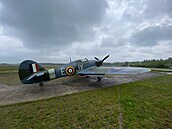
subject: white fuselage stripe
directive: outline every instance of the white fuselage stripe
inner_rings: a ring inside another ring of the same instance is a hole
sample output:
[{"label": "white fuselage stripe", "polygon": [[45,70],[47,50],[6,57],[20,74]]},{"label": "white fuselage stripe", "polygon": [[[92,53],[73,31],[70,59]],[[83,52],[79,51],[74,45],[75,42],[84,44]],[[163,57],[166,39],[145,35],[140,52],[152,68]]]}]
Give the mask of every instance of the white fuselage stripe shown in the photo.
[{"label": "white fuselage stripe", "polygon": [[55,71],[55,69],[49,69],[48,71],[50,79],[52,79],[56,78]]},{"label": "white fuselage stripe", "polygon": [[37,72],[36,68],[36,64],[32,64],[33,72]]}]

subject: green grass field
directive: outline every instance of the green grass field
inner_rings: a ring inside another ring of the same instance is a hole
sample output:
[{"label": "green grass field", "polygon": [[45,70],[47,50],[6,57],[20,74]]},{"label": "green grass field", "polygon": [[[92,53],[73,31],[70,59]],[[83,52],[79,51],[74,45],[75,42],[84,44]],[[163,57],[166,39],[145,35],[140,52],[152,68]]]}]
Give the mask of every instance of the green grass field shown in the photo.
[{"label": "green grass field", "polygon": [[0,74],[14,73],[17,73],[18,71],[18,67],[20,66],[16,65],[0,65]]},{"label": "green grass field", "polygon": [[172,69],[170,68],[150,68],[152,72],[172,72]]},{"label": "green grass field", "polygon": [[17,85],[21,84],[18,76],[18,65],[0,65],[0,82],[5,84],[8,85]]},{"label": "green grass field", "polygon": [[69,95],[42,100],[31,102],[20,103],[7,106],[0,106],[0,129],[29,128],[82,128],[119,128],[120,125],[124,128],[134,129],[143,128],[150,129],[154,128],[161,129],[168,128],[172,128],[172,74],[163,76],[152,78],[141,81],[125,84],[120,85],[108,88]]}]

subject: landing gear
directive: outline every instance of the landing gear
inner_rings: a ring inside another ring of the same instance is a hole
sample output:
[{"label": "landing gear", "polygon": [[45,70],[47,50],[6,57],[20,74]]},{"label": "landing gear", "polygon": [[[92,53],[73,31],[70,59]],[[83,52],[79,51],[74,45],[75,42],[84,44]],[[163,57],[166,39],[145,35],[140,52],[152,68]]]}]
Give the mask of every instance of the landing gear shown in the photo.
[{"label": "landing gear", "polygon": [[97,80],[100,81],[101,81],[102,77],[98,76],[97,75]]},{"label": "landing gear", "polygon": [[87,75],[86,78],[87,78],[91,77]]},{"label": "landing gear", "polygon": [[40,88],[41,87],[45,85],[43,83],[39,83]]}]

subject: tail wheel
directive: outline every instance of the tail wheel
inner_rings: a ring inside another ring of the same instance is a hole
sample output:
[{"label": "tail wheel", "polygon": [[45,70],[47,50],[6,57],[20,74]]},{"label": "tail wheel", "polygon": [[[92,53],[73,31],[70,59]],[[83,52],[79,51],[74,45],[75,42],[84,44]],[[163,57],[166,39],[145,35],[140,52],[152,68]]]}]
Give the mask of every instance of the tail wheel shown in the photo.
[{"label": "tail wheel", "polygon": [[99,76],[97,77],[98,81],[101,81],[102,77]]},{"label": "tail wheel", "polygon": [[39,83],[40,88],[41,87],[45,85],[43,83]]}]

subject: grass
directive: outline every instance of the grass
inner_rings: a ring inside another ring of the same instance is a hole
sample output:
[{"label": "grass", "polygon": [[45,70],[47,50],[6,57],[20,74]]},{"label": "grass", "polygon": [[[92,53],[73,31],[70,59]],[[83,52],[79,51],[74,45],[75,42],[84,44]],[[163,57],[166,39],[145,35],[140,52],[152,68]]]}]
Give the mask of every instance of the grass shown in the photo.
[{"label": "grass", "polygon": [[[172,75],[166,75],[165,76],[157,77],[148,79],[141,81],[125,84],[103,89],[74,94],[57,97],[31,102],[20,103],[6,106],[0,106],[0,129],[21,128],[85,128],[119,128],[119,117],[120,111],[122,114],[122,127],[125,128],[156,128],[161,129],[168,128],[172,128]],[[118,108],[120,103],[121,110]]]},{"label": "grass", "polygon": [[19,78],[18,73],[7,73],[5,74],[0,74],[0,82],[7,85],[12,86],[21,85],[20,79]]},{"label": "grass", "polygon": [[0,65],[0,74],[6,74],[13,73],[17,73],[18,71],[18,67],[20,66],[16,65]]},{"label": "grass", "polygon": [[17,71],[18,73],[18,65],[0,65],[0,82],[5,84],[8,85],[17,85],[21,84],[19,79],[18,75]]},{"label": "grass", "polygon": [[132,127],[141,128],[163,128],[161,129],[168,128],[172,128],[172,122],[171,124],[172,116],[172,76],[166,76],[162,77],[158,77],[151,79],[146,80],[127,84],[120,87],[121,97],[120,101],[122,105],[123,110],[122,110],[124,126],[126,128],[134,128]]},{"label": "grass", "polygon": [[152,72],[172,72],[172,69],[170,68],[150,68]]}]

